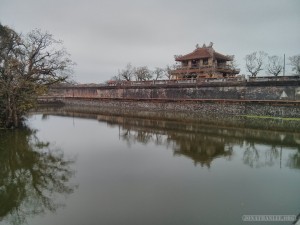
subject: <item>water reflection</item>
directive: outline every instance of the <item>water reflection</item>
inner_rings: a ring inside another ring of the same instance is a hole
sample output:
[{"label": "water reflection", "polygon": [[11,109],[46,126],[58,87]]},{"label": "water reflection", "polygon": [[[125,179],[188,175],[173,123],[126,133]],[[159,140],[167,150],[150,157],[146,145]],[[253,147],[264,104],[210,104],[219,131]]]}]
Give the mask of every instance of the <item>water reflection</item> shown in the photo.
[{"label": "water reflection", "polygon": [[[195,165],[200,164],[200,165],[209,167],[214,158],[225,157],[229,159],[232,154],[232,146],[225,142],[225,138],[208,135],[204,132],[194,132],[196,128],[194,125],[190,125],[178,123],[160,121],[156,121],[141,119],[143,120],[137,119],[133,120],[119,117],[118,120],[123,120],[120,127],[120,136],[122,140],[126,141],[128,145],[130,145],[136,142],[146,144],[153,142],[157,145],[164,145],[169,148],[173,148],[174,156],[185,156],[193,160]],[[107,121],[110,119],[117,119],[106,115],[104,120],[102,116],[98,116],[98,120]],[[113,126],[113,123],[109,123]]]},{"label": "water reflection", "polygon": [[71,165],[74,163],[74,159],[67,159],[63,152],[58,149],[52,148],[50,143],[41,142],[36,136],[36,132],[29,129],[12,131],[1,131],[0,134],[0,222],[5,221],[11,224],[21,224],[26,222],[26,217],[45,213],[47,211],[55,212],[60,207],[64,205],[61,196],[66,196],[73,192],[76,186],[71,184],[70,181],[74,174],[74,170],[71,169]]},{"label": "water reflection", "polygon": [[233,147],[238,145],[243,154],[243,162],[253,168],[268,166],[272,166],[278,161],[282,167],[282,153],[283,149],[289,149],[290,153],[288,159],[284,162],[287,167],[294,168],[300,168],[299,162],[300,158],[300,148],[297,139],[298,135],[293,133],[283,135],[282,132],[274,132],[262,130],[241,129],[235,128],[210,126],[201,124],[192,124],[173,122],[147,120],[145,119],[116,118],[109,116],[98,116],[98,120],[102,121],[106,121],[112,125],[117,123],[120,127],[120,137],[129,144],[137,142],[145,144],[152,142],[161,145],[172,146],[175,156],[185,156],[193,160],[195,165],[210,167],[213,160],[221,157],[230,160],[233,154]]},{"label": "water reflection", "polygon": [[278,159],[279,155],[279,152],[276,146],[272,146],[267,150],[266,150],[264,155],[266,160],[264,162],[262,161],[261,160],[262,157],[261,150],[258,149],[254,143],[247,143],[246,147],[245,145],[245,150],[243,156],[243,162],[251,167],[255,167],[256,168],[267,165],[270,166],[272,166],[273,165],[275,160]]},{"label": "water reflection", "polygon": [[233,153],[233,149],[231,145],[225,142],[223,138],[206,135],[198,135],[197,133],[192,135],[184,135],[178,136],[180,135],[173,136],[175,142],[174,151],[174,155],[183,155],[188,157],[193,160],[195,165],[199,164],[202,166],[210,167],[213,160],[220,157],[230,160]]},{"label": "water reflection", "polygon": [[287,166],[291,168],[298,168],[299,170],[300,166],[300,151],[296,152],[298,153],[291,154],[290,153],[289,158],[287,162]]},{"label": "water reflection", "polygon": [[[152,143],[159,145],[163,145],[173,150],[174,156],[184,156],[190,158],[194,164],[210,168],[214,160],[218,158],[224,158],[230,161],[235,153],[233,150],[236,145],[239,152],[242,156],[243,163],[253,168],[257,168],[279,164],[280,167],[285,166],[292,168],[300,168],[300,133],[283,131],[272,131],[264,129],[251,129],[244,127],[237,127],[227,126],[223,124],[211,124],[189,121],[180,122],[176,117],[165,119],[141,117],[134,117],[126,115],[112,115],[108,113],[94,113],[92,114],[80,112],[64,110],[60,110],[49,113],[58,115],[96,119],[99,121],[107,123],[110,127],[119,127],[119,139],[125,141],[129,147],[136,143],[141,143],[145,145]],[[282,152],[287,150],[288,156],[283,158]]]}]

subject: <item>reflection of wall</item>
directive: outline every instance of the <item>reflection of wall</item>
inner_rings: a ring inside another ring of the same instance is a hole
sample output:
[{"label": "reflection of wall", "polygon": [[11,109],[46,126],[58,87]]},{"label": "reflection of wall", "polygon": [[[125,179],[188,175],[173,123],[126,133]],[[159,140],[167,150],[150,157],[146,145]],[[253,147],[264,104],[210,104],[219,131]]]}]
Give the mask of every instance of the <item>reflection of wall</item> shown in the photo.
[{"label": "reflection of wall", "polygon": [[273,144],[293,147],[300,145],[299,120],[279,120],[277,119],[271,120],[243,117],[235,117],[231,116],[225,117],[217,117],[208,115],[197,114],[182,112],[148,111],[129,109],[100,108],[90,107],[68,107],[41,108],[35,112],[47,114],[96,119],[108,123],[113,126],[122,126],[123,129],[136,130],[147,128],[147,132],[166,134],[172,130],[179,132],[190,134],[197,133],[213,133],[225,138],[232,138],[231,143],[240,144],[241,140],[269,145]]},{"label": "reflection of wall", "polygon": [[[297,142],[297,138],[299,134],[264,131],[248,129],[237,129],[226,127],[221,127],[189,123],[182,123],[166,121],[161,121],[145,119],[137,119],[125,117],[101,116],[97,120],[104,121],[110,124],[120,125],[120,137],[130,145],[136,142],[147,144],[151,142],[160,145],[165,145],[172,148],[175,156],[184,156],[190,158],[197,165],[205,166],[209,168],[214,160],[218,158],[225,158],[230,159],[233,154],[233,146],[238,145],[243,153],[243,162],[253,168],[268,166],[272,166],[280,161],[280,168],[282,163],[290,168],[300,168],[300,146]],[[289,157],[282,162],[282,149],[286,147],[290,150]],[[259,146],[265,146],[261,150]]]},{"label": "reflection of wall", "polygon": [[[104,121],[110,124],[119,125],[121,129],[121,135],[125,141],[129,143],[140,142],[145,143],[153,142],[157,144],[164,144],[172,147],[175,156],[185,156],[193,160],[195,165],[199,164],[202,166],[210,167],[213,160],[220,157],[230,158],[232,155],[232,146],[237,145],[244,149],[244,163],[252,167],[255,165],[265,166],[269,166],[273,165],[275,159],[279,157],[279,150],[283,147],[292,147],[300,150],[300,145],[297,143],[299,135],[298,133],[273,132],[268,130],[256,130],[243,128],[223,127],[198,123],[184,123],[161,120],[141,119],[118,116],[98,115],[98,121]],[[290,160],[289,167],[298,168],[296,163],[300,158],[293,155]],[[256,149],[256,145],[265,145],[268,151],[263,151]]]},{"label": "reflection of wall", "polygon": [[[247,123],[240,125],[241,117],[236,121],[235,126],[230,126],[224,121],[218,120],[210,121],[206,118],[196,120],[184,119],[176,113],[172,115],[149,112],[145,112],[133,110],[124,112],[107,109],[96,110],[96,112],[94,107],[90,113],[84,111],[88,109],[78,108],[67,107],[56,109],[50,114],[97,119],[98,121],[106,123],[113,127],[119,126],[119,138],[125,141],[129,145],[136,143],[141,143],[145,144],[152,143],[165,146],[173,149],[174,155],[181,156],[185,156],[193,160],[195,164],[199,164],[202,166],[211,166],[211,162],[218,157],[232,157],[232,146],[240,146],[244,151],[244,163],[253,167],[254,164],[272,165],[272,160],[278,158],[278,150],[286,147],[296,149],[300,152],[300,132],[293,132],[291,128],[289,132],[281,131],[272,131],[268,126],[274,121],[268,121],[268,123],[261,124],[261,120],[254,120],[253,123],[258,124],[262,125],[267,129],[251,129],[247,128]],[[260,160],[265,153],[256,148],[257,144],[259,146],[263,145],[268,149],[267,153],[268,157],[263,164]],[[289,165],[295,165],[293,167],[297,167],[299,157],[296,155]]]}]

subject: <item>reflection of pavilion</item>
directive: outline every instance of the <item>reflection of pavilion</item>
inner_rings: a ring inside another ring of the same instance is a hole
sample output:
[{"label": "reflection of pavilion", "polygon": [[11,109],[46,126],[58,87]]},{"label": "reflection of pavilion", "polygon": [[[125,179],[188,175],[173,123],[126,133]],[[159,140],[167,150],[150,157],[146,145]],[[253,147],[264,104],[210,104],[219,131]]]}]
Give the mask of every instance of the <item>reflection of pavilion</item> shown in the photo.
[{"label": "reflection of pavilion", "polygon": [[222,138],[218,138],[210,136],[202,135],[197,136],[193,136],[190,138],[187,136],[181,139],[174,138],[175,142],[176,142],[176,146],[174,150],[174,155],[182,155],[192,159],[195,165],[200,164],[201,166],[205,166],[210,167],[213,160],[220,157],[230,157],[232,154],[232,148],[228,146]]}]

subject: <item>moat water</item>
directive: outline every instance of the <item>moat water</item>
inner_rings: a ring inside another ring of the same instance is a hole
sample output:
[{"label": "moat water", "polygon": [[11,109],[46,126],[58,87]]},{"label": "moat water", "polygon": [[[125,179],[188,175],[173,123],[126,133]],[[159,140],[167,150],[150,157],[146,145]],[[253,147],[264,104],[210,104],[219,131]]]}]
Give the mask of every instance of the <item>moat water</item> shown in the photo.
[{"label": "moat water", "polygon": [[[163,225],[168,224],[177,225],[256,224],[260,223],[243,221],[247,215],[298,215],[300,211],[300,131],[277,131],[236,127],[219,126],[215,124],[186,122],[158,119],[137,118],[125,116],[99,115],[91,114],[79,115],[70,113],[55,114],[33,114],[27,119],[28,129],[13,131],[0,131],[0,225],[13,224],[48,225],[92,225],[96,224],[119,225]],[[292,224],[291,220],[277,224]],[[274,222],[260,222],[264,224],[274,224]]]}]

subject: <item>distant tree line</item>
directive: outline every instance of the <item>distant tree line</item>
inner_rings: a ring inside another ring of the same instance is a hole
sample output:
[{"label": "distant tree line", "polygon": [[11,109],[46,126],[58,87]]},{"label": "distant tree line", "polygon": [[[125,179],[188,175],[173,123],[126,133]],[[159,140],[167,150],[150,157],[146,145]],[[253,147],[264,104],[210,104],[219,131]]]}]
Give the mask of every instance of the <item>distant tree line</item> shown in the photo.
[{"label": "distant tree line", "polygon": [[[284,69],[284,62],[283,58],[276,55],[272,55],[270,56],[266,53],[262,51],[258,51],[260,52],[254,52],[250,54],[246,55],[245,59],[246,63],[246,68],[247,72],[249,72],[252,77],[256,77],[259,73],[261,71],[265,70],[267,74],[275,76],[281,75],[279,74],[282,73]],[[292,66],[292,71],[296,72],[295,73],[295,74],[300,75],[300,55],[296,55],[288,58],[289,62],[288,65]]]},{"label": "distant tree line", "polygon": [[[112,77],[110,81],[115,81],[113,82],[122,81],[139,81],[156,80],[160,80],[165,79],[170,80],[172,75],[172,71],[176,69],[176,65],[167,66],[164,68],[157,67],[151,70],[146,66],[134,67],[130,62],[124,68],[118,71],[118,75]],[[262,51],[257,51],[250,54],[246,55],[245,60],[245,64],[246,70],[250,75],[252,77],[256,77],[261,71],[265,70],[266,74],[275,76],[279,76],[283,72],[284,68],[284,62],[283,58],[276,55],[269,55]],[[286,64],[291,66],[292,70],[295,74],[300,75],[300,54],[288,57],[288,61],[290,61]],[[234,57],[233,60],[229,62],[228,66],[232,69],[236,69],[239,68],[236,61]]]},{"label": "distant tree line", "polygon": [[166,68],[155,67],[154,70],[150,70],[147,66],[134,67],[131,63],[128,63],[125,67],[125,68],[118,71],[118,75],[111,78],[111,81],[140,81],[157,80],[166,79],[170,80],[171,78],[171,71],[175,69],[175,65],[169,66],[164,67]]}]

